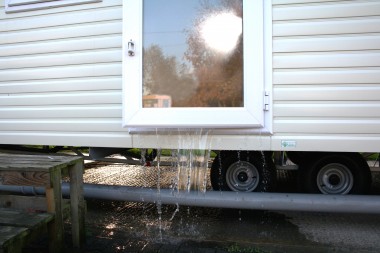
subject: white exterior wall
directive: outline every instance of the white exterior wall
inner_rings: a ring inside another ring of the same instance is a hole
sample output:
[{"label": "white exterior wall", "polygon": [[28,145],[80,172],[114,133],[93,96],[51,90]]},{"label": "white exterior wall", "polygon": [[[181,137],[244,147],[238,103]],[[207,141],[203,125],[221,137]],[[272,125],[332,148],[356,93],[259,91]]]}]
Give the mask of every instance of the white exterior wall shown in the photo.
[{"label": "white exterior wall", "polygon": [[[122,129],[122,34],[122,0],[104,0],[100,3],[89,4],[10,14],[4,13],[4,0],[0,1],[0,144],[26,144],[119,147],[152,147],[157,146],[175,148],[179,142],[173,132],[171,136],[141,135],[129,135],[127,129]],[[380,151],[380,0],[368,0],[336,1],[330,0],[273,0],[273,136],[243,134],[226,136],[217,135],[210,139],[212,149],[256,149],[342,151]],[[284,147],[282,141],[295,144],[290,147]]]},{"label": "white exterior wall", "polygon": [[370,0],[335,1],[327,0],[273,0],[273,74],[274,96],[274,130],[275,134],[272,139],[272,149],[282,149],[281,140],[297,140],[297,147],[288,149],[296,149],[301,150],[380,151],[380,0]]},{"label": "white exterior wall", "polygon": [[0,143],[17,144],[32,144],[86,146],[132,146],[130,136],[125,129],[121,128],[122,109],[121,104],[122,70],[122,0],[104,0],[100,3],[86,4],[35,11],[5,14],[4,7],[4,0],[0,0]]}]

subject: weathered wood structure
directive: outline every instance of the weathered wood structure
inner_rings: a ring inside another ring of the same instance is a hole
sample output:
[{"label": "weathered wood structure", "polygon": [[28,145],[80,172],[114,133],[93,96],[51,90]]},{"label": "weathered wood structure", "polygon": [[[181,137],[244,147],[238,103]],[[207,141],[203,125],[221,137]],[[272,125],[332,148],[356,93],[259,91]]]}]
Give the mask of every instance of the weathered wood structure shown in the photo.
[{"label": "weathered wood structure", "polygon": [[[83,159],[79,157],[64,156],[31,155],[9,154],[0,153],[0,184],[7,185],[14,185],[44,187],[46,192],[46,207],[42,204],[40,198],[32,197],[33,202],[24,200],[26,197],[4,195],[0,197],[0,205],[7,207],[11,207],[13,211],[17,209],[32,210],[44,210],[46,208],[47,213],[53,214],[51,220],[45,219],[43,223],[48,225],[50,249],[58,249],[62,247],[64,232],[63,223],[64,211],[61,186],[61,175],[63,170],[68,170],[70,181],[70,204],[71,214],[73,243],[74,247],[80,247],[84,240],[84,226],[85,204],[83,196]],[[12,225],[12,221],[1,223],[0,224]]]}]

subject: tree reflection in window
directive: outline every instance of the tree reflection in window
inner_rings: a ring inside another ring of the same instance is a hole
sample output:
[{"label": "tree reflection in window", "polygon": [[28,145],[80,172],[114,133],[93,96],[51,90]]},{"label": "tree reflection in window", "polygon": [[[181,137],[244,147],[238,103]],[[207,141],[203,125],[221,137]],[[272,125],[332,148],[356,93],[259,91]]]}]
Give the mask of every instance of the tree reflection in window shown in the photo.
[{"label": "tree reflection in window", "polygon": [[[173,0],[183,4],[175,4],[175,9],[171,9],[172,0],[144,0],[144,10],[149,10],[150,6],[155,8],[154,14],[144,11],[144,52],[143,95],[157,94],[170,96],[172,100],[171,107],[243,107],[243,49],[242,26],[242,0]],[[183,22],[178,22],[178,17],[172,13],[186,12],[187,21]],[[176,43],[180,46],[174,51],[169,43]],[[159,25],[166,19],[165,27]]]}]

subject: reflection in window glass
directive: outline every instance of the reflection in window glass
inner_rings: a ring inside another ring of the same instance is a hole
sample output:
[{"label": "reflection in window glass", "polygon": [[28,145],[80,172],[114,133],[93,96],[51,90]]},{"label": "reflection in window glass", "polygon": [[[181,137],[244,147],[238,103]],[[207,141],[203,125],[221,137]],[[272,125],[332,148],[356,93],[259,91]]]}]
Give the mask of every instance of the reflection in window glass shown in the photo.
[{"label": "reflection in window glass", "polygon": [[[242,0],[144,0],[143,54],[143,107],[243,107],[243,49],[242,26]],[[152,96],[168,98],[160,102],[152,103],[147,99]]]}]

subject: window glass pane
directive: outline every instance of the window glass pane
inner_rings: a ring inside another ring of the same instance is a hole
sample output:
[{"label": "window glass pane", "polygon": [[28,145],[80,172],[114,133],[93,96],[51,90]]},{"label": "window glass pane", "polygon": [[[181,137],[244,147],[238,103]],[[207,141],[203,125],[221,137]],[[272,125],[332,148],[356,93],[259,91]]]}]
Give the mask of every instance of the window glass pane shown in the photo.
[{"label": "window glass pane", "polygon": [[143,107],[244,107],[243,90],[243,65],[242,0],[144,0],[143,7]]}]

